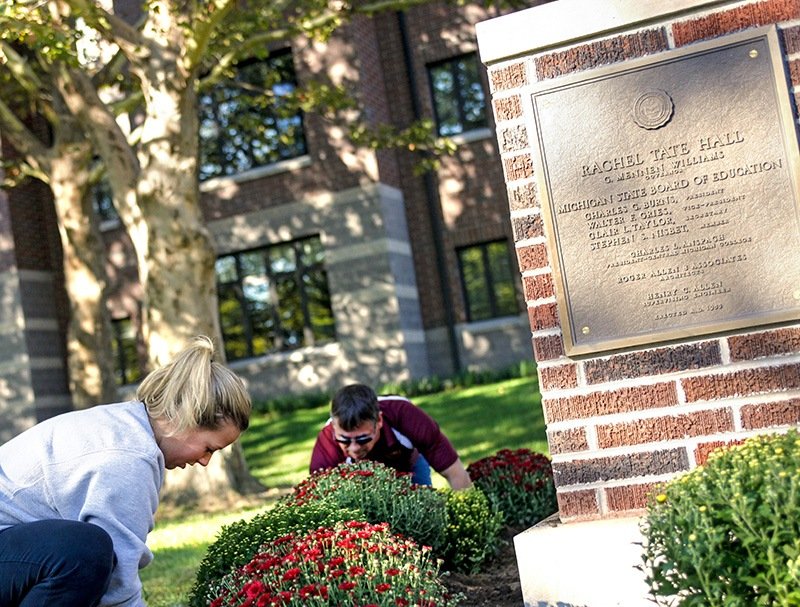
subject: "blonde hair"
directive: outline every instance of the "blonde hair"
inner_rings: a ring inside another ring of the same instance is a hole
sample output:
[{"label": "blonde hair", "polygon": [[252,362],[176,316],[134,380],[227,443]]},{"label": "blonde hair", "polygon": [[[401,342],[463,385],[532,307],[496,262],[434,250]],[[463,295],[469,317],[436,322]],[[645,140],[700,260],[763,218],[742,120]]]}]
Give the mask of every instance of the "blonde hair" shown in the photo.
[{"label": "blonde hair", "polygon": [[207,336],[200,336],[193,339],[170,363],[148,374],[137,389],[137,398],[144,403],[150,416],[169,421],[171,435],[193,428],[216,429],[227,421],[232,422],[242,431],[247,430],[251,408],[251,400],[243,381],[229,369],[221,364],[213,361],[214,344]]}]

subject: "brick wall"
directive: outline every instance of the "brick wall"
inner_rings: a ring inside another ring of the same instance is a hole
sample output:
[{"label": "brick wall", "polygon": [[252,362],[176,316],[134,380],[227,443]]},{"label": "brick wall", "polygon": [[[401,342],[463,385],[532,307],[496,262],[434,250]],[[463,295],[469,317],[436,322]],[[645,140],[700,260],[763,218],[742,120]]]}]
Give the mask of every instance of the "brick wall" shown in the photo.
[{"label": "brick wall", "polygon": [[[566,356],[556,302],[553,273],[528,140],[534,136],[524,110],[534,83],[659,52],[761,25],[777,24],[793,88],[800,84],[800,0],[767,0],[735,3],[681,2],[681,12],[638,21],[565,43],[556,44],[507,59],[487,61],[502,166],[507,186],[510,216],[527,305],[558,494],[560,518],[567,521],[640,514],[650,492],[658,484],[703,462],[714,447],[739,442],[752,433],[780,430],[800,423],[800,323],[770,328],[751,328],[733,335],[717,335],[621,353],[577,359]],[[626,2],[597,3],[599,14],[604,5],[618,7]],[[485,46],[479,29],[479,42]]]},{"label": "brick wall", "polygon": [[[512,229],[507,220],[507,204],[502,167],[493,161],[499,153],[496,140],[489,131],[475,140],[461,142],[454,156],[445,158],[439,170],[432,176],[433,192],[427,189],[424,177],[414,172],[420,157],[405,150],[354,151],[337,137],[337,126],[313,113],[304,116],[309,160],[305,166],[256,178],[239,180],[231,186],[204,188],[202,203],[205,218],[211,222],[237,216],[243,216],[286,205],[325,192],[334,193],[377,182],[399,188],[403,194],[425,330],[443,327],[447,321],[445,287],[452,299],[449,308],[456,323],[465,323],[467,315],[458,270],[457,247],[494,240],[511,239]],[[403,17],[412,62],[409,67],[404,53],[400,18],[397,11],[382,11],[370,18],[359,18],[336,32],[328,42],[311,44],[299,40],[294,48],[298,82],[324,78],[347,85],[359,98],[369,119],[405,128],[415,119],[412,98],[416,93],[420,118],[434,120],[427,64],[478,50],[474,24],[497,13],[476,5],[457,7],[447,2],[434,2],[404,10]],[[432,215],[438,213],[442,226],[442,248],[448,276],[440,277]],[[528,0],[530,6],[542,0]],[[517,146],[522,143],[509,134]],[[409,68],[414,81],[409,83]]]}]

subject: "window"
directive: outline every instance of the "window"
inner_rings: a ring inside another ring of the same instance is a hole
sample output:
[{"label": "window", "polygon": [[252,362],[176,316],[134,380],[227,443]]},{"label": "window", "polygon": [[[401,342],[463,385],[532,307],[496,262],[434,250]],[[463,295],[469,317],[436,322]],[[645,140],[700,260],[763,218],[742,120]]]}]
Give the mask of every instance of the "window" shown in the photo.
[{"label": "window", "polygon": [[118,386],[136,382],[140,379],[142,375],[137,352],[137,341],[136,330],[129,317],[121,319],[112,320],[113,337],[112,342],[112,348],[116,365],[116,379]]},{"label": "window", "polygon": [[288,107],[287,98],[296,88],[296,79],[291,53],[288,49],[270,55],[267,59],[240,64],[234,77],[223,81],[199,97],[199,122],[200,144],[199,177],[203,180],[213,177],[234,175],[250,169],[303,155],[307,152],[301,111]]},{"label": "window", "polygon": [[[109,181],[105,175],[98,181],[91,185],[89,189],[94,213],[101,222],[119,222],[119,216],[113,202],[113,193]],[[101,161],[97,156],[94,160],[96,169]]]},{"label": "window", "polygon": [[460,268],[469,321],[477,321],[502,316],[518,314],[517,294],[512,276],[512,266],[507,241],[497,241],[463,248],[458,251]]},{"label": "window", "polygon": [[487,126],[485,93],[479,76],[479,65],[477,55],[473,53],[429,65],[428,70],[432,91],[435,116],[438,134],[442,136],[450,136]]},{"label": "window", "polygon": [[319,236],[219,257],[216,264],[220,317],[227,358],[233,360],[323,343],[335,340],[335,329],[324,262],[324,252]]}]

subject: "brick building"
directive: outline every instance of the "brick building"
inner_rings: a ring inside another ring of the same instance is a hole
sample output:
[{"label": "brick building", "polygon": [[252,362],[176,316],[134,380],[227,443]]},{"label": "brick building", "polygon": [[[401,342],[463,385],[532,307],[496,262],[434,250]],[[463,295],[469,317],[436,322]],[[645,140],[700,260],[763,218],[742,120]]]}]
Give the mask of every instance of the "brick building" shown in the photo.
[{"label": "brick building", "polygon": [[[530,328],[517,266],[505,186],[484,68],[478,59],[474,24],[499,14],[475,5],[433,4],[356,20],[324,43],[303,40],[272,52],[265,63],[242,64],[236,78],[201,97],[201,186],[203,210],[216,245],[221,324],[229,364],[248,379],[255,399],[284,393],[331,390],[348,381],[379,383],[435,375],[445,376],[467,368],[500,368],[531,357]],[[3,428],[21,427],[71,407],[64,360],[65,300],[55,219],[46,187],[34,184],[0,199],[3,237],[3,369],[0,374],[6,397],[0,415]],[[354,88],[369,119],[404,127],[419,117],[434,120],[440,134],[453,137],[458,149],[435,173],[420,175],[414,170],[419,157],[404,150],[370,150],[353,146],[341,127],[316,114],[273,114],[267,109],[245,111],[243,84],[263,85],[265,73],[281,73],[279,81],[268,84],[277,99],[297,85],[319,78]],[[130,384],[140,377],[137,330],[140,298],[131,248],[100,191],[97,200],[107,240],[120,382]],[[504,148],[525,147],[524,134],[510,130],[502,135]]]}]

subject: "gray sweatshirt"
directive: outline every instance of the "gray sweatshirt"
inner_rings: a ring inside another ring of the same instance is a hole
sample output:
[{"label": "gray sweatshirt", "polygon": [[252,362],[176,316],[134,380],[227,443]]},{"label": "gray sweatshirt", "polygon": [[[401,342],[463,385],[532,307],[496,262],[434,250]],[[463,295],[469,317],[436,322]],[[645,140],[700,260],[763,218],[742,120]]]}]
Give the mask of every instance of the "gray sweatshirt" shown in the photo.
[{"label": "gray sweatshirt", "polygon": [[18,523],[55,519],[91,522],[105,529],[111,536],[118,561],[108,590],[99,605],[104,606],[144,607],[138,571],[152,560],[153,556],[145,543],[148,532],[152,529],[165,469],[163,455],[155,440],[144,405],[136,400],[66,413],[40,423],[0,446],[0,530]]}]

